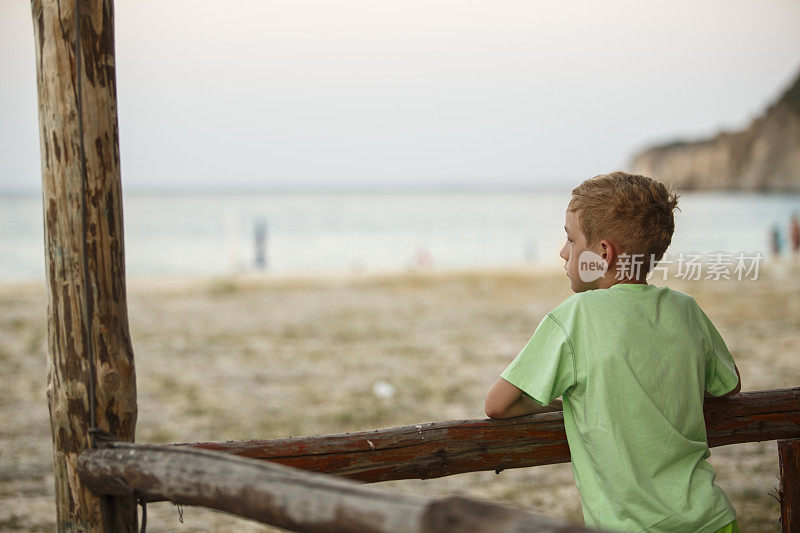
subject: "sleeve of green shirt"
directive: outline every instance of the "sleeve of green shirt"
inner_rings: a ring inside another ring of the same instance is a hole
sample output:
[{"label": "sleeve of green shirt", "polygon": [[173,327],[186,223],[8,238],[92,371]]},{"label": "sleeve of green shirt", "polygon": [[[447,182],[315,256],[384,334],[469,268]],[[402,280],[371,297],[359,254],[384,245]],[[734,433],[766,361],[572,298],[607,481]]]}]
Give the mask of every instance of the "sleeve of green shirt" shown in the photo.
[{"label": "sleeve of green shirt", "polygon": [[724,395],[735,388],[739,379],[735,369],[735,362],[722,337],[706,314],[698,307],[706,325],[708,333],[704,343],[706,347],[705,382],[705,388],[711,395],[718,396]]},{"label": "sleeve of green shirt", "polygon": [[542,320],[526,345],[500,376],[542,405],[548,405],[555,399],[561,396],[575,384],[576,377],[574,356],[571,344],[564,328],[558,320],[548,314]]}]

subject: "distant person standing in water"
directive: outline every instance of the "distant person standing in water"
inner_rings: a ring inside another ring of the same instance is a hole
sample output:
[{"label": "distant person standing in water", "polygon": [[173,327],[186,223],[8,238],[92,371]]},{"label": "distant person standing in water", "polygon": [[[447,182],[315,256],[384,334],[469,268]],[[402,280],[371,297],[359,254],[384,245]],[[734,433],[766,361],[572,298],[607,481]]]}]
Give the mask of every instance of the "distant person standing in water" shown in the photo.
[{"label": "distant person standing in water", "polygon": [[777,224],[773,224],[773,225],[770,231],[769,242],[770,240],[770,250],[774,258],[779,258],[781,251],[781,240],[780,229]]},{"label": "distant person standing in water", "polygon": [[800,219],[797,212],[794,212],[791,218],[789,232],[790,230],[790,236],[791,250],[796,259],[800,254]]},{"label": "distant person standing in water", "polygon": [[264,219],[257,219],[255,226],[255,265],[258,270],[265,270],[267,266],[266,247],[267,249],[267,221]]}]

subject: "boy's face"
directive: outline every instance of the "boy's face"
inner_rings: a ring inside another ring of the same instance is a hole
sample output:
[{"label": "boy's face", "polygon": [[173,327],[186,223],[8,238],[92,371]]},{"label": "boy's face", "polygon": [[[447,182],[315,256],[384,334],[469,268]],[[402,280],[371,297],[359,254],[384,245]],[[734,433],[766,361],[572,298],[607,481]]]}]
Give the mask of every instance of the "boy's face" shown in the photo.
[{"label": "boy's face", "polygon": [[605,288],[613,284],[613,280],[609,278],[608,263],[610,257],[609,242],[604,240],[591,247],[587,246],[586,238],[580,228],[579,212],[567,210],[565,218],[565,229],[567,238],[564,246],[561,250],[560,255],[566,262],[564,267],[569,278],[571,290],[576,293],[599,288]]}]

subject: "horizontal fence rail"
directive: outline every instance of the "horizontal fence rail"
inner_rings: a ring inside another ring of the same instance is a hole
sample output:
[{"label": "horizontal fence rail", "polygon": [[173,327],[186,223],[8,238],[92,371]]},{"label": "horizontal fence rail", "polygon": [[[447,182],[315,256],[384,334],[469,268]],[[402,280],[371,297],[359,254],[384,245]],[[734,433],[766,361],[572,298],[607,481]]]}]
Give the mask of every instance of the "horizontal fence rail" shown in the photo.
[{"label": "horizontal fence rail", "polygon": [[[210,442],[174,445],[178,447],[220,451],[240,456],[270,461],[314,472],[322,472],[365,482],[375,482],[410,478],[425,479],[475,471],[496,470],[568,462],[570,458],[561,411],[506,419],[449,421],[342,434],[234,442]],[[709,447],[740,443],[800,437],[800,387],[795,388],[747,392],[724,398],[705,399],[704,410]]]},{"label": "horizontal fence rail", "polygon": [[182,447],[115,442],[98,449],[85,451],[80,455],[77,468],[82,482],[96,494],[142,497],[149,501],[168,500],[178,504],[203,506],[295,531],[307,531],[395,533],[432,533],[441,531],[487,533],[535,532],[546,533],[574,533],[596,531],[546,518],[507,506],[459,497],[432,499],[383,491],[348,480],[219,452]]}]

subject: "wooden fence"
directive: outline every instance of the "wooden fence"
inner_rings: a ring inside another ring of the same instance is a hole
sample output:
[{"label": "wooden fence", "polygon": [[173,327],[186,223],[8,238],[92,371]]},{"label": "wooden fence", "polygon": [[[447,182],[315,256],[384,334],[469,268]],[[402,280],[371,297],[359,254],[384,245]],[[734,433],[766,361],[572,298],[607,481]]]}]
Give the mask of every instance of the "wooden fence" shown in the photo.
[{"label": "wooden fence", "polygon": [[[235,442],[211,442],[163,446],[111,443],[109,449],[86,451],[81,456],[78,469],[83,482],[97,493],[121,496],[136,493],[150,501],[165,500],[214,508],[296,530],[313,530],[428,531],[433,507],[449,517],[448,521],[437,515],[436,522],[452,524],[454,530],[472,523],[472,531],[484,531],[484,522],[478,519],[486,513],[515,517],[501,520],[512,530],[528,525],[538,531],[550,531],[552,527],[564,527],[558,531],[583,530],[500,506],[458,498],[433,501],[418,499],[413,503],[398,495],[376,494],[355,485],[341,485],[331,480],[332,476],[302,477],[301,471],[324,473],[365,482],[373,482],[413,478],[424,479],[475,471],[507,469],[565,462],[570,460],[561,411],[506,419],[438,422],[343,434]],[[705,400],[704,411],[710,447],[779,439],[781,519],[784,532],[797,532],[800,472],[800,387],[789,389],[740,393],[730,397]],[[493,520],[485,524],[487,531],[504,531]],[[239,501],[242,494],[259,495],[253,500]],[[324,522],[333,514],[339,517],[336,524]],[[245,462],[224,459],[231,456],[250,459]],[[308,511],[291,514],[298,504]],[[462,512],[481,509],[475,516]],[[184,455],[197,452],[214,455]],[[271,469],[257,468],[270,463]],[[285,468],[275,469],[278,462]]]},{"label": "wooden fence", "polygon": [[328,475],[316,474],[274,463],[243,458],[224,453],[185,447],[124,443],[108,443],[105,448],[83,452],[78,465],[82,483],[98,494],[145,497],[148,501],[167,500],[180,504],[200,505],[296,531],[413,533],[457,531],[483,533],[527,531],[575,533],[589,530],[501,505],[457,497],[434,499],[403,495],[369,488],[355,482]]},{"label": "wooden fence", "polygon": [[[449,421],[335,435],[300,437],[259,441],[194,443],[181,445],[230,453],[241,456],[272,461],[311,471],[329,473],[365,482],[371,482],[413,478],[424,479],[483,470],[497,470],[567,462],[570,458],[561,411],[506,419]],[[704,409],[709,446],[714,446],[800,437],[800,387],[789,389],[740,393],[730,397],[705,400]]]}]

